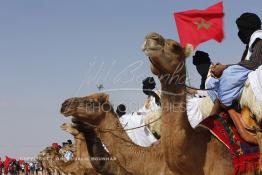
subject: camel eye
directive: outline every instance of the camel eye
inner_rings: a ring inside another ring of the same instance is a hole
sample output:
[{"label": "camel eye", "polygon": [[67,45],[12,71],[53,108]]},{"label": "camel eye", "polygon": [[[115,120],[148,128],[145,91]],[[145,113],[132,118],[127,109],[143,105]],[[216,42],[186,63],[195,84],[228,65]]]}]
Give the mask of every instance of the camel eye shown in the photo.
[{"label": "camel eye", "polygon": [[173,51],[177,53],[178,52],[182,52],[182,48],[178,45],[176,44],[174,44],[172,45]]},{"label": "camel eye", "polygon": [[87,101],[86,104],[88,107],[95,107],[100,105],[101,104],[95,101],[91,100],[92,101]]},{"label": "camel eye", "polygon": [[87,106],[91,106],[92,103],[89,101],[87,101],[86,104]]},{"label": "camel eye", "polygon": [[100,106],[100,103],[96,101],[93,101],[92,105],[93,103],[93,106],[97,106],[95,107]]}]

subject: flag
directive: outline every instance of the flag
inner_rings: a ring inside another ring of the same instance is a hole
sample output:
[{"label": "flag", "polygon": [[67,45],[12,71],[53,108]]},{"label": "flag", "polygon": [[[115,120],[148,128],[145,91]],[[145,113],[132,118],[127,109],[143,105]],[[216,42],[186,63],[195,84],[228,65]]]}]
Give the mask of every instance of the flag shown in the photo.
[{"label": "flag", "polygon": [[7,174],[10,163],[14,160],[16,160],[7,156],[5,157],[4,166],[4,173],[6,173]]},{"label": "flag", "polygon": [[192,44],[195,49],[200,43],[207,41],[211,39],[215,39],[218,42],[222,42],[223,38],[224,38],[223,25],[223,15],[224,17],[223,8],[223,2],[220,2],[204,10],[191,10],[180,12],[175,12],[174,15],[178,32],[179,38],[180,38],[180,42],[183,47],[187,44]]},{"label": "flag", "polygon": [[19,160],[19,164],[21,165],[25,163],[25,161],[23,160]]}]

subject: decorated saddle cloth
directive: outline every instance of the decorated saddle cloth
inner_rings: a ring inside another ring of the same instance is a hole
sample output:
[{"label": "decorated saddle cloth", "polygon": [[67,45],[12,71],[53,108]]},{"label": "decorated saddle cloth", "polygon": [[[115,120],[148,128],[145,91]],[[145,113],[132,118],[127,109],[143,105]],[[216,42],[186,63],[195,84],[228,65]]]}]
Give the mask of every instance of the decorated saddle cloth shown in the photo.
[{"label": "decorated saddle cloth", "polygon": [[245,173],[256,170],[258,169],[259,155],[260,154],[259,150],[259,146],[248,143],[241,138],[237,131],[236,127],[235,127],[233,122],[227,113],[222,112],[218,115],[215,115],[207,118],[198,125],[201,127],[203,127],[210,130],[210,132],[228,148],[231,154],[234,168],[234,175]]}]

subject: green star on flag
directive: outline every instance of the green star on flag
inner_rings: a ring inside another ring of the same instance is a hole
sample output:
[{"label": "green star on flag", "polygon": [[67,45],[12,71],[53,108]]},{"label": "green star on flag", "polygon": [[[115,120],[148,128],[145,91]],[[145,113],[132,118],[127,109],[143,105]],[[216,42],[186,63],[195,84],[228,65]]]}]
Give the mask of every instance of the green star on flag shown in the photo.
[{"label": "green star on flag", "polygon": [[204,19],[202,19],[201,17],[200,22],[195,22],[193,23],[197,25],[197,28],[198,30],[202,28],[203,27],[207,29],[211,26],[211,23],[205,22]]}]

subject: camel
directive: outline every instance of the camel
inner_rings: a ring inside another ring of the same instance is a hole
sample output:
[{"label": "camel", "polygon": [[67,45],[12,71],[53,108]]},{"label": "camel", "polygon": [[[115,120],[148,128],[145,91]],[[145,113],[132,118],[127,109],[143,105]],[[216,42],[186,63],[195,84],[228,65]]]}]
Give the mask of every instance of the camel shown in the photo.
[{"label": "camel", "polygon": [[90,157],[91,161],[90,161],[95,170],[99,173],[105,175],[131,175],[131,173],[128,173],[125,169],[118,165],[118,163],[114,159],[105,149],[101,141],[97,136],[93,128],[80,121],[73,117],[72,121],[76,126],[74,127],[78,129],[78,131],[83,133],[85,137],[87,149]]},{"label": "camel", "polygon": [[45,150],[40,151],[40,152],[37,157],[38,162],[40,163],[43,169],[44,174],[50,175],[52,174],[52,170],[50,168],[48,159],[46,157],[47,154],[46,151],[47,148],[43,149]]},{"label": "camel", "polygon": [[198,128],[195,130],[190,126],[186,112],[186,102],[185,83],[186,74],[185,67],[185,59],[188,54],[188,45],[184,48],[177,42],[171,39],[167,39],[156,33],[150,33],[145,37],[145,41],[142,49],[147,57],[149,57],[151,64],[151,72],[157,75],[161,83],[161,88],[162,92],[161,95],[162,113],[161,142],[163,142],[163,150],[166,161],[170,169],[178,174],[185,175],[191,174],[198,175],[224,175],[233,174],[233,169],[231,155],[225,146],[219,141],[216,138],[212,137],[209,131],[202,128]]},{"label": "camel", "polygon": [[76,143],[75,146],[67,146],[62,149],[73,151],[75,154],[75,158],[66,162],[65,162],[59,154],[57,149],[52,147],[48,147],[41,151],[38,157],[45,170],[48,174],[63,174],[80,175],[91,174],[95,175],[97,174],[93,168],[92,167],[88,158],[89,157],[84,157],[84,155],[88,155],[86,148],[84,135],[79,133],[79,132],[70,125],[68,124],[64,124],[60,127],[73,135],[74,135]]},{"label": "camel", "polygon": [[[233,174],[233,169],[231,156],[225,146],[220,142],[212,137],[209,131],[202,128],[194,130],[190,125],[187,118],[185,109],[186,109],[185,87],[183,85],[185,82],[185,68],[184,64],[187,53],[187,48],[182,48],[179,43],[169,39],[165,39],[157,33],[151,33],[146,37],[146,41],[143,49],[146,55],[150,57],[151,65],[151,71],[160,78],[161,85],[163,94],[161,95],[162,113],[161,140],[163,148],[164,157],[167,163],[168,167],[164,164],[164,170],[171,169],[176,174],[197,174],[195,175],[209,174],[213,175],[220,174]],[[89,96],[80,98],[73,98],[66,101],[62,106],[61,111],[65,116],[76,115],[79,119],[90,123],[96,127],[96,132],[101,139],[106,145],[111,153],[116,156],[122,166],[134,173],[139,174],[146,174],[150,171],[136,170],[133,168],[136,162],[134,158],[126,160],[126,153],[127,149],[120,148],[116,152],[116,148],[129,140],[122,141],[126,137],[125,133],[121,132],[122,128],[119,126],[119,122],[114,119],[115,115],[110,104],[109,104],[107,95],[102,95],[94,94]],[[153,163],[154,159],[150,156],[152,161],[144,160],[145,164]],[[153,173],[159,172],[164,173],[163,169],[159,169]],[[148,150],[156,148],[158,146],[151,146]],[[101,105],[108,111],[101,110]],[[135,146],[135,149],[141,150],[140,147]],[[161,162],[163,156],[160,150]],[[144,153],[144,147],[140,152]],[[132,150],[130,156],[134,155]],[[129,150],[132,145],[129,143]],[[116,136],[121,137],[116,139]]]},{"label": "camel", "polygon": [[68,132],[74,136],[76,148],[75,153],[73,160],[70,160],[66,162],[62,160],[57,160],[56,163],[63,171],[63,172],[68,173],[79,175],[84,175],[86,174],[91,175],[95,175],[97,174],[95,170],[93,169],[89,159],[89,155],[87,150],[85,137],[83,133],[79,132],[78,130],[74,128],[72,124],[64,123],[65,124],[61,125],[61,129]]},{"label": "camel", "polygon": [[43,167],[45,173],[46,172],[48,174],[55,174],[59,175],[63,173],[64,173],[56,163],[57,158],[59,158],[58,155],[58,153],[56,149],[52,147],[46,147],[43,151],[42,150],[38,156],[38,159],[41,163]]},{"label": "camel", "polygon": [[131,140],[127,135],[118,119],[116,114],[113,109],[111,104],[109,102],[109,95],[102,93],[97,93],[84,97],[78,97],[69,99],[65,101],[62,105],[61,109],[61,113],[65,116],[72,116],[80,120],[80,121],[87,122],[93,126],[96,134],[106,146],[112,156],[116,157],[119,165],[129,172],[136,175],[169,175],[174,174],[168,168],[166,163],[165,163],[163,154],[161,150],[161,144],[156,145],[148,147],[142,147],[135,144]]},{"label": "camel", "polygon": [[[74,126],[70,124],[64,124],[60,127],[64,130],[72,134],[73,135],[77,135],[80,131],[84,136],[86,141],[86,145],[88,152],[90,156],[98,160],[91,160],[92,165],[97,172],[106,175],[132,175],[127,172],[121,167],[115,161],[104,148],[99,138],[95,134],[92,128],[89,127],[83,123],[74,119],[73,120]],[[52,147],[48,147],[39,153],[38,157],[38,161],[42,164],[45,174],[50,174],[48,175],[54,174],[58,172],[58,170],[64,174],[78,174],[78,172],[73,172],[70,166],[65,167],[65,162],[60,161],[59,163],[57,158],[58,155],[56,150]],[[75,150],[71,147],[63,147],[63,149],[68,150]],[[86,167],[90,164],[89,163],[85,164],[86,163],[80,165]],[[85,162],[89,159],[85,159],[81,163]],[[78,131],[74,130],[77,129]],[[58,158],[61,159],[61,157]]]}]

